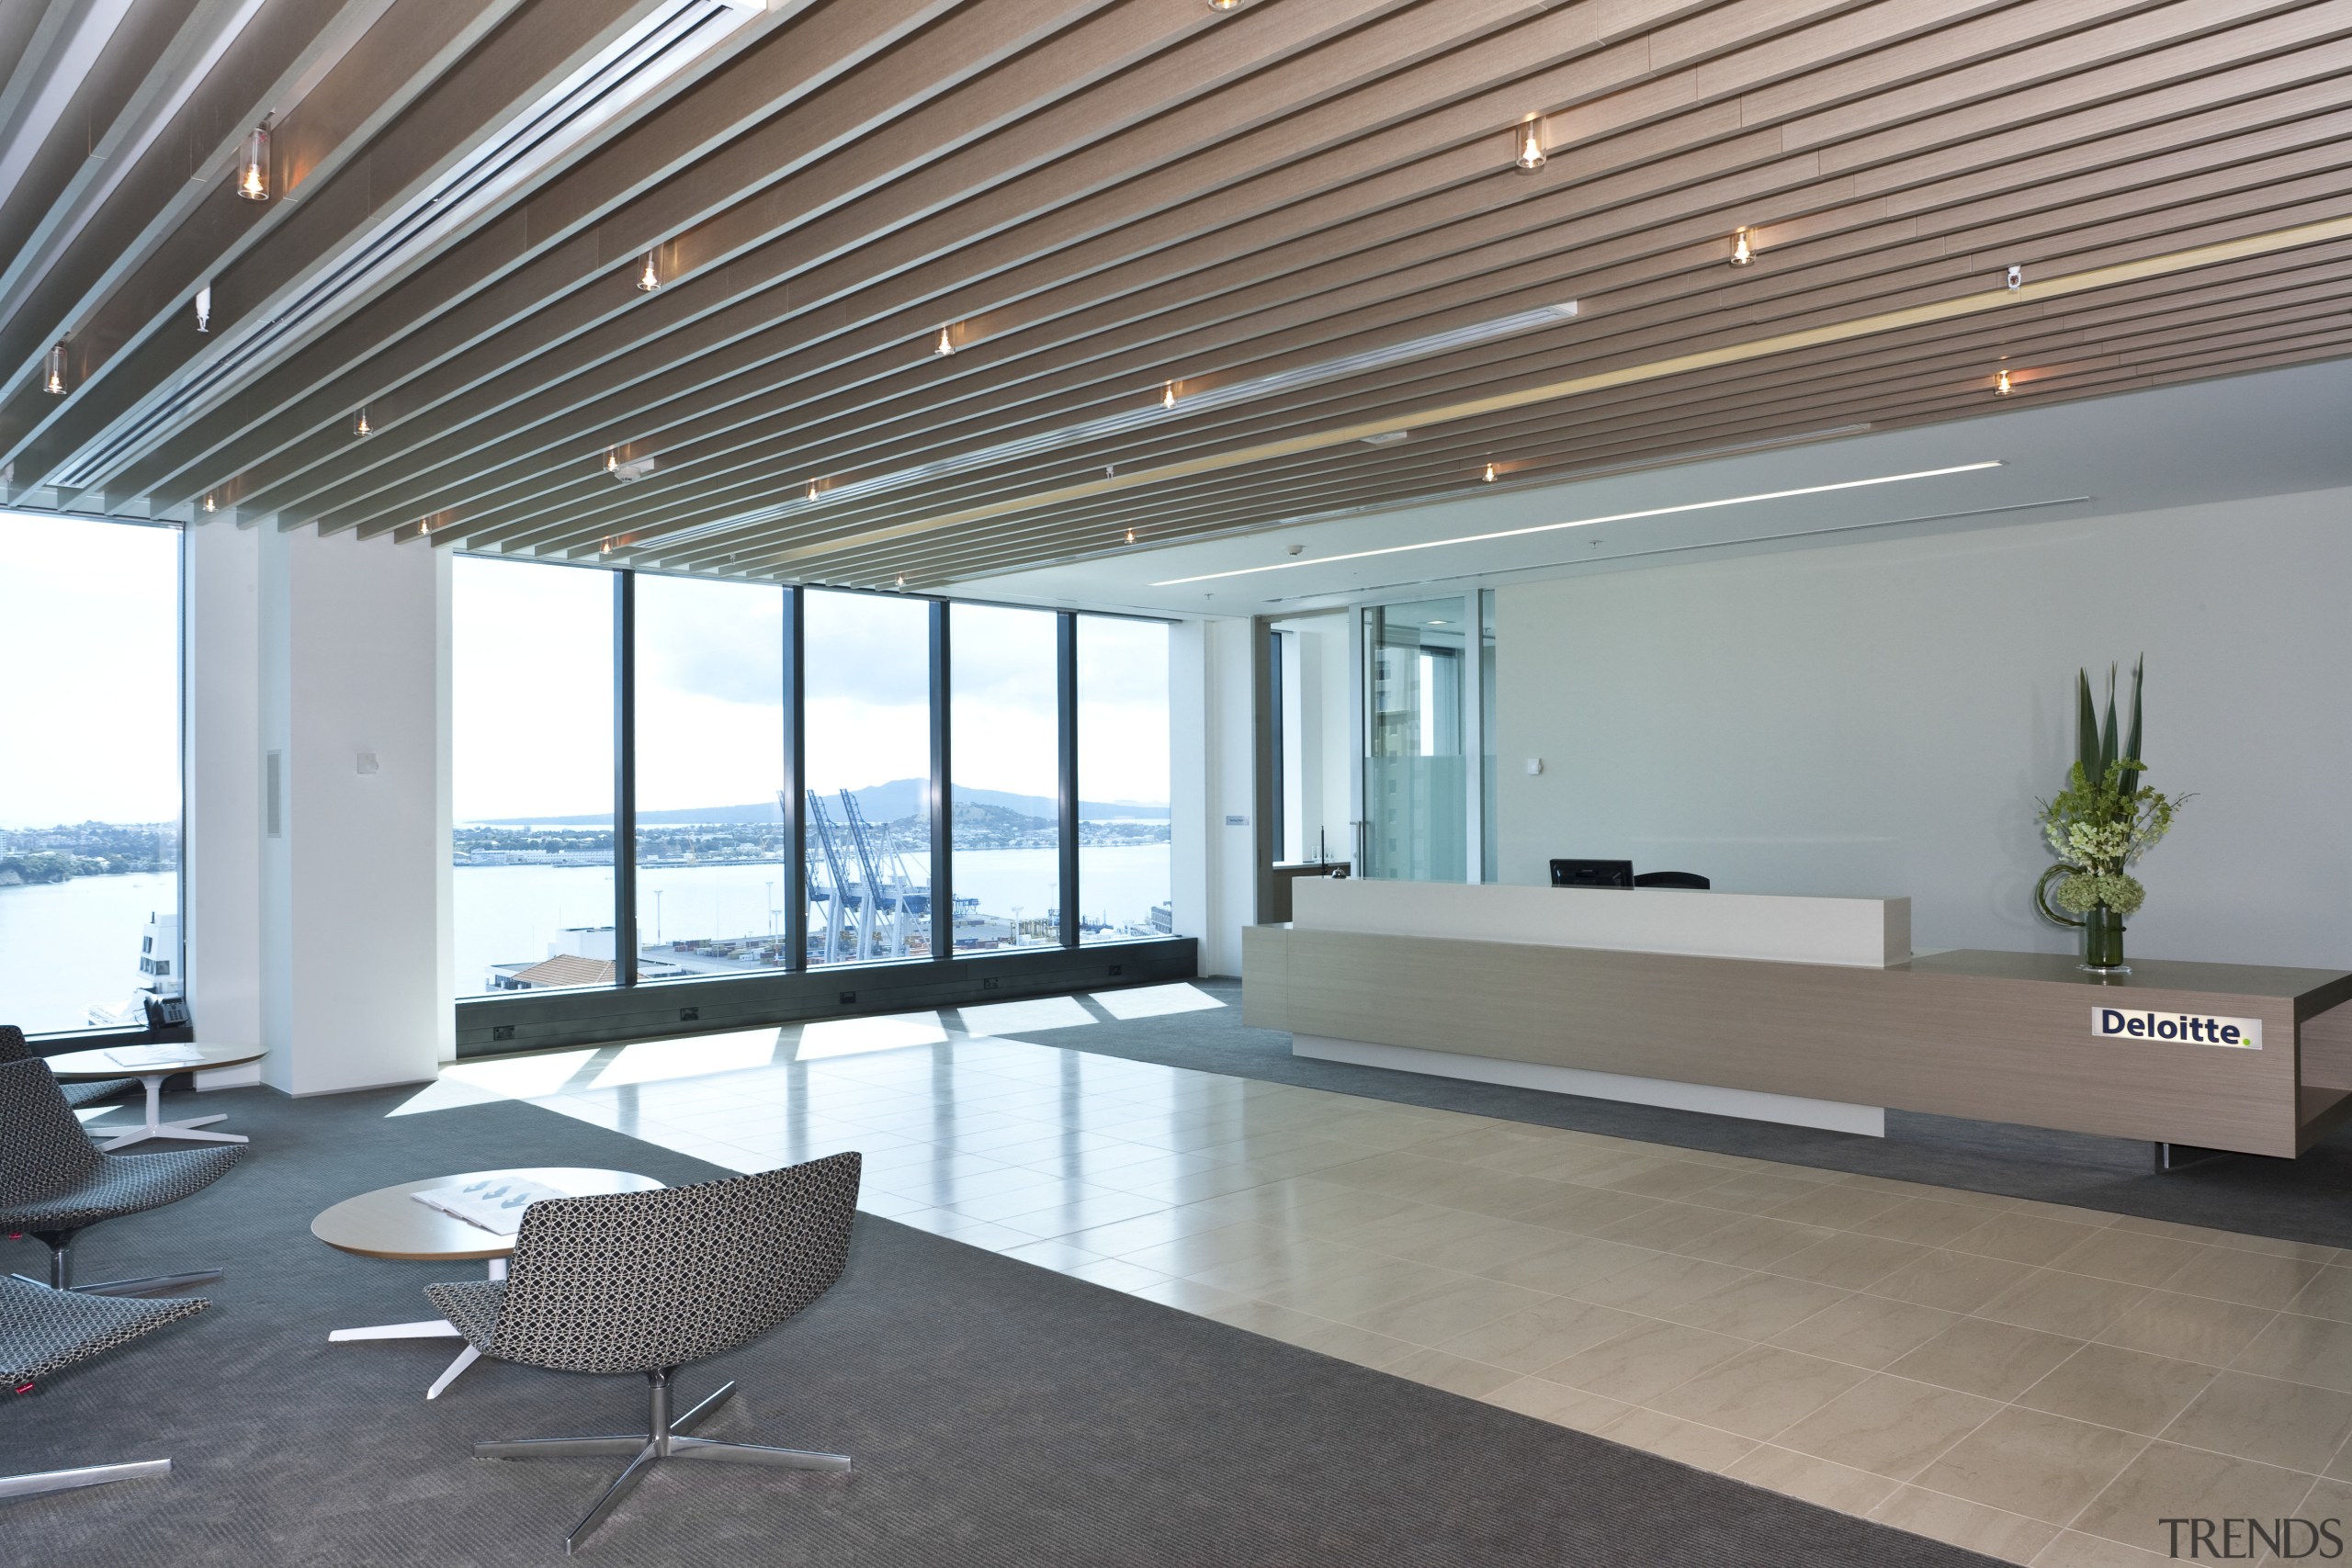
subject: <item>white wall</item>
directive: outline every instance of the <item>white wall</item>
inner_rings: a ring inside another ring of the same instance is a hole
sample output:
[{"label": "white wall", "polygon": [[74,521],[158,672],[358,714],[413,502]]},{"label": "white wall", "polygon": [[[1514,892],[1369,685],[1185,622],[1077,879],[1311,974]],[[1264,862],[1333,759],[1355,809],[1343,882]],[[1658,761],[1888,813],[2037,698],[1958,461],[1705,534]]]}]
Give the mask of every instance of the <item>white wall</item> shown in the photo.
[{"label": "white wall", "polygon": [[[448,553],[373,540],[210,525],[191,540],[189,781],[190,1001],[200,1037],[257,1039],[269,1049],[265,1078],[293,1094],[319,1093],[428,1078],[454,1049],[448,918]],[[282,756],[280,832],[266,833],[266,757]],[[360,752],[374,754],[377,772],[360,773]]]},{"label": "white wall", "polygon": [[1254,918],[1255,895],[1251,713],[1250,622],[1233,618],[1182,622],[1170,632],[1171,849],[1176,933],[1199,939],[1199,967],[1204,975],[1239,976],[1241,928]]},{"label": "white wall", "polygon": [[2327,491],[2109,518],[1863,544],[1504,586],[1499,592],[1498,797],[1504,881],[1540,882],[1553,855],[1630,857],[1638,868],[1697,870],[1734,891],[1911,896],[1917,947],[2068,950],[2072,935],[2040,923],[2028,904],[2031,884],[2049,862],[2031,818],[2071,760],[2075,671],[2130,661],[2146,652],[2148,784],[2167,793],[2194,792],[2170,838],[2140,865],[2150,900],[2131,924],[2127,953],[2143,956],[2352,968],[2352,720],[2344,699],[2352,665],[2352,491]]}]

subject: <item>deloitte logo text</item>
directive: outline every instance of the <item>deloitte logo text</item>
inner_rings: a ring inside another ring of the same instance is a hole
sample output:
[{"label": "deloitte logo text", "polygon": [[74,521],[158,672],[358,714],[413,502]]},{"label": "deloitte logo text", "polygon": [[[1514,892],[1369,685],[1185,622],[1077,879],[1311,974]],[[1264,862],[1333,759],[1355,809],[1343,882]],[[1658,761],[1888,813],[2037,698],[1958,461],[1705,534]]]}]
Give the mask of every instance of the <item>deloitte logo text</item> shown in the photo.
[{"label": "deloitte logo text", "polygon": [[2093,1034],[2103,1039],[2127,1039],[2201,1044],[2244,1049],[2262,1049],[2260,1020],[2101,1008],[2093,1009]]}]

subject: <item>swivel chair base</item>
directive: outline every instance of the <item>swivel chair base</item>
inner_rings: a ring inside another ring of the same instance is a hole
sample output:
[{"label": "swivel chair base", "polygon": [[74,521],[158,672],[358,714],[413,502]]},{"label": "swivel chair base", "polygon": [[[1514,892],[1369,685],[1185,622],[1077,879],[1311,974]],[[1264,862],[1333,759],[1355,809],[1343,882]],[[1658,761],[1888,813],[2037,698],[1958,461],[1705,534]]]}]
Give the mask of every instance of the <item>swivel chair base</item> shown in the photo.
[{"label": "swivel chair base", "polygon": [[[73,1243],[79,1231],[31,1233],[51,1250],[49,1288],[59,1290],[73,1290],[81,1293],[122,1296],[152,1295],[175,1291],[224,1278],[222,1269],[205,1269],[171,1274],[79,1284],[73,1281]],[[41,1283],[21,1273],[14,1277]]]},{"label": "swivel chair base", "polygon": [[649,1412],[647,1435],[532,1438],[476,1443],[476,1458],[522,1460],[629,1457],[631,1461],[565,1540],[565,1553],[571,1556],[658,1462],[666,1460],[717,1461],[795,1469],[848,1472],[853,1466],[851,1456],[698,1438],[688,1434],[735,1394],[737,1384],[731,1381],[684,1414],[670,1416],[672,1369],[649,1372]]},{"label": "swivel chair base", "polygon": [[97,1485],[114,1482],[164,1476],[171,1472],[171,1460],[165,1459],[92,1466],[11,1476],[0,1476],[0,1498],[23,1497]]}]

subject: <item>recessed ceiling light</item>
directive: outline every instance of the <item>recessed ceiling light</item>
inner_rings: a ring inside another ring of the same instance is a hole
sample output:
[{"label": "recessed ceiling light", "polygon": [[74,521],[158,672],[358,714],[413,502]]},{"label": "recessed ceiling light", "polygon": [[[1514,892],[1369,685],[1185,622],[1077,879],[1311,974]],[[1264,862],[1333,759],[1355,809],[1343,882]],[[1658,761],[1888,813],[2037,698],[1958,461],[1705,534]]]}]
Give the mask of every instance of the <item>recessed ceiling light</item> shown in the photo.
[{"label": "recessed ceiling light", "polygon": [[1289,561],[1151,582],[1150,587],[1176,586],[1312,565],[1322,566],[1339,562],[1534,535],[1602,524],[1704,511],[1764,502],[1866,488],[1994,468],[2004,466],[2001,460],[1987,460],[1957,466],[1700,502],[1351,552],[1310,560]]}]

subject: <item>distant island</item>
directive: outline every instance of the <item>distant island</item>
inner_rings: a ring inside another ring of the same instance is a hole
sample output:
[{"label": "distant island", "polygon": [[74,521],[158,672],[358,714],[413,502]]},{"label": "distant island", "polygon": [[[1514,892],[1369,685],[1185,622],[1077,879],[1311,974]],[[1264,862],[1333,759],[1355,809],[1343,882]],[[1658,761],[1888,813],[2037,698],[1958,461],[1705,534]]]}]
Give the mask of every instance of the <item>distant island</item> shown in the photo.
[{"label": "distant island", "polygon": [[[763,802],[678,809],[639,810],[636,816],[640,829],[652,824],[773,824],[779,820],[778,808],[772,798]],[[902,779],[851,791],[869,821],[888,822],[922,814],[929,787],[928,780]],[[959,816],[974,806],[996,807],[1051,823],[1058,815],[1057,803],[1051,797],[973,788],[956,788],[954,795]],[[1170,809],[1164,804],[1080,800],[1078,812],[1081,821],[1169,821]],[[609,813],[468,819],[470,826],[611,827]],[[834,792],[821,792],[829,807],[838,811]]]},{"label": "distant island", "polygon": [[176,871],[179,858],[179,824],[175,821],[138,824],[111,824],[93,820],[49,828],[0,830],[0,887],[60,883],[74,877]]}]

